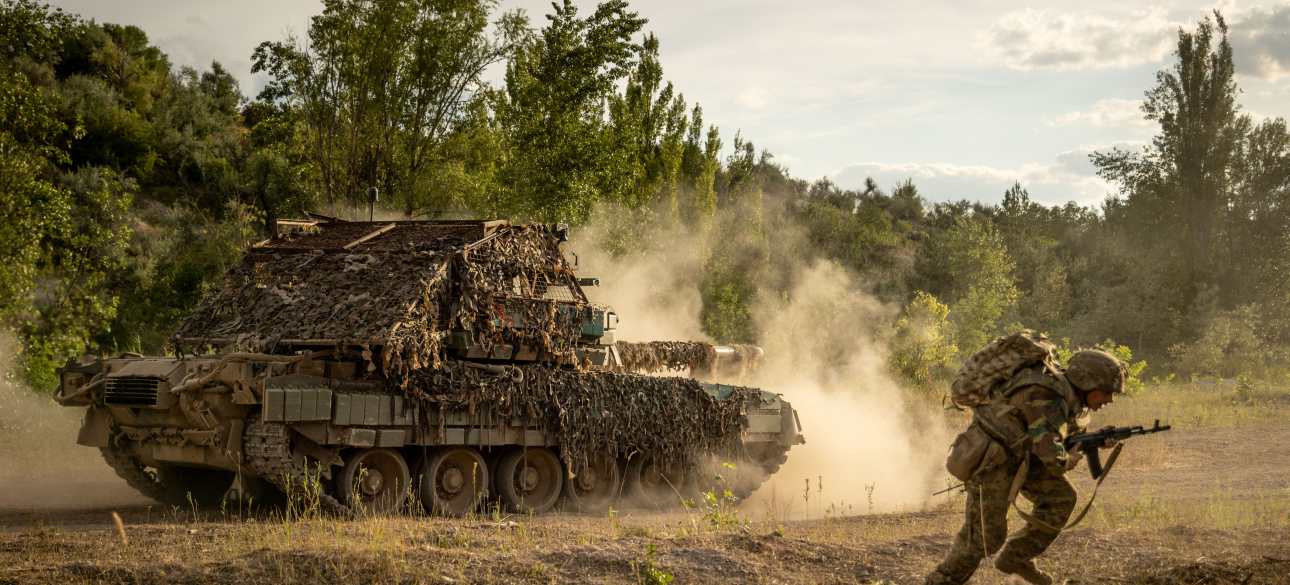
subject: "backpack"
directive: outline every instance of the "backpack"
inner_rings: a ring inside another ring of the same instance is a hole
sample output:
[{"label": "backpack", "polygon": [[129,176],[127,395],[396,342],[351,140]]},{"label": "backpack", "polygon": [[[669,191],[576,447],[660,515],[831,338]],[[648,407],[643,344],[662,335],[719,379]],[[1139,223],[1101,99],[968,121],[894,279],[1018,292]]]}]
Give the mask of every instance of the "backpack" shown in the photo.
[{"label": "backpack", "polygon": [[1047,340],[1045,335],[1023,330],[1012,335],[996,339],[967,359],[955,375],[951,386],[950,399],[955,405],[965,408],[975,407],[988,401],[993,388],[1003,382],[1011,380],[1016,373],[1023,368],[1044,362],[1056,361],[1056,346]]}]

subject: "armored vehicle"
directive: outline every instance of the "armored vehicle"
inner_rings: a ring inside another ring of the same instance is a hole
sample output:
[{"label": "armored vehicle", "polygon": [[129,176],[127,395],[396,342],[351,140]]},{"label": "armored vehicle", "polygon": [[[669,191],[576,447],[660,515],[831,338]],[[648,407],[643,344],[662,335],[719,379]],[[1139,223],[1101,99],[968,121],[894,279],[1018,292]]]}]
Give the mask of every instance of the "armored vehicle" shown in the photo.
[{"label": "armored vehicle", "polygon": [[[100,449],[108,464],[136,490],[163,503],[215,504],[234,486],[261,495],[307,494],[339,512],[400,510],[411,498],[432,513],[460,515],[492,501],[518,512],[542,512],[561,502],[568,510],[601,512],[620,498],[658,506],[708,487],[715,475],[702,470],[705,462],[734,462],[742,471],[724,481],[735,493],[748,494],[783,462],[790,446],[804,442],[793,408],[777,394],[727,383],[761,353],[756,347],[684,342],[627,343],[616,339],[617,316],[610,308],[589,302],[582,288],[599,284],[595,278],[578,278],[560,247],[569,230],[561,224],[513,225],[506,221],[428,221],[348,222],[307,213],[303,219],[275,221],[273,237],[250,247],[222,281],[182,322],[170,339],[171,356],[71,359],[61,370],[57,402],[87,410],[77,443]],[[687,371],[688,377],[656,375],[666,370]]]}]

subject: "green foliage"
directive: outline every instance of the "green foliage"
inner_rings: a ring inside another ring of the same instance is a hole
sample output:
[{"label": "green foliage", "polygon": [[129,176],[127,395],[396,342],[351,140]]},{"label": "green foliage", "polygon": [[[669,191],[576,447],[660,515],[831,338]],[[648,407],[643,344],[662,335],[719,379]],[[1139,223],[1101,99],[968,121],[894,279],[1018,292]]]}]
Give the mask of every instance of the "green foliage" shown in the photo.
[{"label": "green foliage", "polygon": [[667,218],[678,218],[677,186],[689,121],[683,96],[675,95],[672,83],[663,84],[662,67],[658,60],[659,42],[651,33],[645,39],[636,68],[629,74],[622,94],[613,94],[608,98],[609,138],[613,142],[609,155],[617,159],[601,188],[602,194],[630,207],[637,208],[653,204],[656,197]]},{"label": "green foliage", "polygon": [[639,564],[635,561],[631,561],[632,566],[648,585],[666,585],[674,580],[674,576],[659,568],[655,559],[657,552],[657,548],[654,544],[648,543],[646,549],[646,558],[645,562]]},{"label": "green foliage", "polygon": [[[1239,114],[1232,53],[1223,16],[1216,11],[1213,18],[1199,22],[1194,32],[1179,31],[1176,65],[1157,74],[1156,86],[1148,91],[1142,107],[1147,119],[1159,121],[1162,131],[1142,153],[1114,152],[1092,156],[1101,176],[1118,183],[1127,198],[1108,201],[1107,217],[1134,229],[1131,245],[1139,248],[1141,257],[1168,250],[1151,258],[1152,263],[1162,267],[1159,289],[1169,293],[1156,295],[1155,307],[1131,308],[1142,316],[1176,324],[1176,336],[1162,336],[1159,344],[1188,371],[1224,372],[1262,361],[1259,339],[1239,340],[1238,332],[1224,333],[1235,317],[1221,314],[1277,297],[1282,271],[1278,262],[1289,217],[1278,199],[1290,181],[1290,147],[1282,119],[1269,120],[1255,128],[1248,116]],[[1253,352],[1252,363],[1224,365],[1219,363],[1229,350]],[[1259,308],[1269,318],[1278,309],[1270,304]],[[1274,337],[1285,329],[1263,329]],[[1202,341],[1177,343],[1177,337]],[[1159,310],[1175,311],[1167,319]]]},{"label": "green foliage", "polygon": [[948,288],[947,294],[956,299],[952,306],[956,331],[954,337],[964,357],[1005,331],[1001,321],[1005,314],[1011,312],[1020,294],[1014,285],[1012,274],[1014,267],[1002,237],[990,219],[960,219],[946,232],[944,257],[947,264]]},{"label": "green foliage", "polygon": [[702,510],[701,520],[711,528],[726,531],[730,531],[749,524],[748,520],[739,518],[739,512],[737,508],[740,499],[728,490],[724,490],[719,494],[714,491],[709,491],[702,494],[700,506]]},{"label": "green foliage", "polygon": [[1252,378],[1247,375],[1239,375],[1236,380],[1236,393],[1239,399],[1244,400],[1248,400],[1250,397],[1256,386]]},{"label": "green foliage", "polygon": [[904,314],[895,324],[893,334],[889,342],[888,366],[902,377],[920,387],[931,389],[935,380],[947,378],[958,351],[953,339],[954,329],[948,318],[950,309],[930,294],[919,291],[913,301],[905,307]]},{"label": "green foliage", "polygon": [[46,95],[29,83],[24,74],[0,73],[0,237],[7,242],[0,254],[0,321],[22,341],[22,377],[34,388],[53,388],[53,369],[63,356],[80,352],[89,336],[115,310],[115,300],[104,292],[105,273],[117,264],[111,256],[129,236],[129,231],[117,228],[131,197],[111,173],[79,173],[60,178],[54,165],[70,161],[63,146],[83,133],[79,127],[70,127],[57,118],[58,97]]},{"label": "green foliage", "polygon": [[7,244],[0,248],[0,312],[11,316],[31,311],[32,295],[39,273],[39,265],[46,254],[42,242],[67,230],[72,201],[70,193],[56,187],[45,179],[49,166],[60,160],[66,160],[66,153],[59,148],[58,137],[67,131],[66,125],[54,117],[55,104],[30,85],[23,74],[0,74],[0,207],[0,232]]},{"label": "green foliage", "polygon": [[283,42],[264,42],[254,51],[252,72],[267,72],[272,79],[259,96],[263,103],[275,106],[261,111],[297,126],[282,136],[311,165],[310,182],[333,211],[339,204],[353,208],[367,202],[367,188],[377,186],[385,199],[412,216],[443,212],[476,192],[463,174],[459,151],[478,134],[480,127],[469,122],[483,69],[506,55],[527,22],[519,13],[504,14],[493,37],[486,35],[489,12],[494,4],[488,0],[327,0],[322,14],[312,18],[305,40],[291,38]]},{"label": "green foliage", "polygon": [[243,249],[257,237],[256,227],[262,219],[258,211],[249,206],[230,201],[223,221],[216,221],[200,209],[185,207],[174,210],[158,207],[143,211],[136,217],[142,235],[131,242],[128,258],[116,278],[122,290],[118,312],[107,328],[96,337],[97,344],[114,352],[131,351],[147,354],[164,353],[166,340],[180,321],[223,276],[224,272],[240,258]]},{"label": "green foliage", "polygon": [[1171,347],[1169,351],[1177,362],[1177,368],[1180,372],[1206,376],[1233,377],[1238,375],[1256,373],[1265,374],[1272,363],[1284,361],[1284,350],[1269,345],[1261,333],[1265,328],[1261,308],[1256,305],[1247,305],[1230,310],[1220,310],[1213,313],[1200,329],[1199,337],[1188,343],[1180,343]]},{"label": "green foliage", "polygon": [[[528,34],[518,39],[513,57],[507,64],[505,93],[494,96],[493,105],[497,121],[505,136],[508,163],[501,171],[499,179],[507,213],[547,221],[585,222],[599,199],[637,202],[642,186],[626,163],[641,156],[640,143],[660,127],[642,119],[654,112],[654,105],[645,105],[660,74],[647,56],[636,66],[644,47],[630,40],[647,22],[628,10],[625,0],[614,0],[600,4],[592,15],[582,20],[570,0],[563,1],[548,18],[549,25],[538,34]],[[606,104],[620,79],[630,76],[628,87],[632,94],[616,101],[613,111],[619,124],[615,132],[606,120]],[[635,147],[619,152],[616,146],[633,143]]]},{"label": "green foliage", "polygon": [[[0,235],[10,243],[2,253],[0,319],[22,342],[22,359],[17,368],[32,388],[49,389],[54,385],[53,371],[67,356],[142,344],[117,343],[117,338],[149,336],[144,331],[123,331],[133,314],[156,320],[167,313],[135,302],[150,294],[172,305],[171,312],[186,313],[200,296],[190,286],[201,257],[200,249],[218,240],[200,238],[175,254],[184,257],[164,279],[175,284],[165,291],[136,290],[130,267],[157,263],[145,250],[130,244],[159,236],[158,227],[138,220],[133,204],[143,210],[166,209],[166,204],[194,206],[221,226],[231,202],[249,194],[242,174],[251,158],[237,128],[241,97],[233,78],[216,63],[206,74],[190,69],[173,72],[167,59],[138,27],[96,23],[24,0],[10,0],[0,5],[0,26],[7,40],[0,59],[0,178]],[[203,278],[219,279],[227,260],[216,272]]]},{"label": "green foliage", "polygon": [[757,286],[748,276],[743,266],[727,256],[713,256],[704,267],[704,277],[699,287],[704,300],[700,317],[703,331],[721,343],[753,343],[758,339],[751,307],[757,293]]}]

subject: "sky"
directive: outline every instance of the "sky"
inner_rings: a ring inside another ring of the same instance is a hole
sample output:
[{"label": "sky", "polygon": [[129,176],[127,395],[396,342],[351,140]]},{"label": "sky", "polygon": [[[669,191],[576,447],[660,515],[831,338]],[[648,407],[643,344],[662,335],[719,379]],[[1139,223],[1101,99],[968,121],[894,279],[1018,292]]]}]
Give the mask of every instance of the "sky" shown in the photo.
[{"label": "sky", "polygon": [[[649,20],[645,30],[658,36],[664,74],[690,104],[702,104],[705,123],[718,125],[728,149],[736,133],[770,153],[796,177],[813,180],[827,177],[843,188],[855,188],[872,176],[884,189],[908,178],[932,201],[966,199],[997,203],[1016,180],[1040,203],[1095,205],[1116,188],[1097,178],[1087,156],[1094,151],[1143,148],[1159,128],[1137,109],[1157,72],[1171,64],[1179,27],[1190,30],[1217,7],[1231,28],[1241,105],[1257,120],[1290,116],[1290,2],[1156,2],[1092,0],[1077,3],[970,0],[958,2],[893,1],[637,0],[630,7]],[[250,73],[250,54],[258,43],[302,33],[323,5],[319,0],[51,0],[51,4],[99,21],[141,26],[175,64],[205,69],[216,59],[239,79],[244,92],[253,96],[267,79]],[[497,10],[526,9],[535,26],[542,26],[551,3],[541,0],[502,0]],[[584,16],[595,9],[595,0],[575,0]],[[500,69],[488,76],[500,83]]]}]

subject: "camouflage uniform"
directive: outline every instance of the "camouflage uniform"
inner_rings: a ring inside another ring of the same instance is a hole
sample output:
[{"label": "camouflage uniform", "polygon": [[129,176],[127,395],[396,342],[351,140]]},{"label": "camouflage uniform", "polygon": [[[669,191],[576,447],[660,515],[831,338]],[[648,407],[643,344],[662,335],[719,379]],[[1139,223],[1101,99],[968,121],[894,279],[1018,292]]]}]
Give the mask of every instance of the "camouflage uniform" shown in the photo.
[{"label": "camouflage uniform", "polygon": [[[967,499],[965,523],[958,533],[950,553],[926,579],[929,585],[966,583],[987,553],[993,554],[1003,547],[1000,559],[1025,563],[1041,554],[1055,539],[1061,531],[1029,525],[1004,544],[1008,533],[1007,519],[1011,486],[1025,458],[1029,458],[1030,464],[1019,493],[1034,504],[1033,516],[1046,525],[1059,528],[1065,525],[1076,504],[1076,492],[1066,476],[1067,455],[1061,439],[1077,430],[1070,414],[1080,411],[1084,405],[1069,405],[1061,393],[1041,385],[1030,385],[1018,389],[1007,398],[1007,403],[1017,409],[1010,414],[1023,420],[1029,435],[1029,451],[1009,453],[1006,463],[981,473],[966,485]],[[983,514],[985,532],[982,536]]]}]

